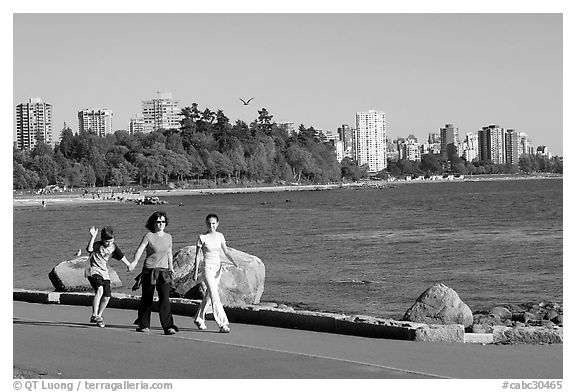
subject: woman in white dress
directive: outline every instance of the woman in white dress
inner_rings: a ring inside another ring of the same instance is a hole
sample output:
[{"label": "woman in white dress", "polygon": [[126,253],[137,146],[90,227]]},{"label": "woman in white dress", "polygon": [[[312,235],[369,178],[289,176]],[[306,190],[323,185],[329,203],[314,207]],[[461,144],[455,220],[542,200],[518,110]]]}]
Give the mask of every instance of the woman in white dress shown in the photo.
[{"label": "woman in white dress", "polygon": [[203,234],[199,235],[196,247],[194,274],[194,280],[197,280],[199,267],[199,255],[201,250],[203,254],[203,278],[207,288],[204,298],[196,313],[194,321],[195,325],[201,330],[206,330],[205,319],[206,307],[211,299],[214,318],[219,327],[219,332],[226,333],[230,332],[229,323],[218,293],[218,287],[221,275],[222,266],[220,254],[222,250],[228,259],[238,268],[226,245],[226,242],[223,234],[217,231],[219,222],[217,214],[209,214],[206,218],[207,231]]}]

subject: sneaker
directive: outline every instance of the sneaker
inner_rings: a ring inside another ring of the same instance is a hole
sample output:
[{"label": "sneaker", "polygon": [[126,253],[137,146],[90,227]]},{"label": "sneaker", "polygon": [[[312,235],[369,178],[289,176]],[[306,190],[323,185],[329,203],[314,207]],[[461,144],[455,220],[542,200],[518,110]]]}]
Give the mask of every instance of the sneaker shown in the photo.
[{"label": "sneaker", "polygon": [[150,331],[149,328],[141,326],[138,326],[136,329],[137,332],[148,333]]},{"label": "sneaker", "polygon": [[98,327],[103,328],[105,327],[105,325],[104,321],[102,317],[99,317],[99,318],[96,323]]},{"label": "sneaker", "polygon": [[97,322],[99,318],[100,317],[96,315],[92,315],[90,319],[90,323],[97,323]]},{"label": "sneaker", "polygon": [[228,326],[224,325],[219,328],[219,332],[222,333],[228,333],[230,332],[230,328]]},{"label": "sneaker", "polygon": [[198,329],[202,330],[206,330],[207,328],[207,327],[204,322],[199,321],[195,320],[194,323],[198,328]]},{"label": "sneaker", "polygon": [[165,331],[165,335],[172,335],[176,334],[176,330],[173,328],[169,328]]}]

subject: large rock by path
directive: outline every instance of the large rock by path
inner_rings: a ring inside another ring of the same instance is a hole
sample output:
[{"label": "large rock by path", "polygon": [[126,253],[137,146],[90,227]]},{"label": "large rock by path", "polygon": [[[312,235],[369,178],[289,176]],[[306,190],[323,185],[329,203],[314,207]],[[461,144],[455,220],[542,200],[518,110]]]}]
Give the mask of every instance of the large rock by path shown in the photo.
[{"label": "large rock by path", "polygon": [[473,316],[469,307],[462,301],[454,290],[441,283],[436,283],[419,296],[415,303],[408,309],[403,318],[404,321],[410,321],[431,324],[438,324],[442,325],[455,324],[460,324],[466,327],[473,323]]},{"label": "large rock by path", "polygon": [[[258,304],[263,293],[265,276],[265,267],[261,260],[257,257],[229,247],[231,253],[239,268],[233,266],[222,252],[221,257],[223,265],[219,287],[219,293],[224,306]],[[179,250],[175,255],[173,260],[175,272],[171,296],[195,299],[200,291],[197,286],[202,280],[201,273],[196,282],[193,277],[196,246],[188,246]],[[203,262],[201,257],[199,262]]]},{"label": "large rock by path", "polygon": [[[56,291],[67,292],[76,292],[89,291],[94,290],[85,276],[85,266],[89,256],[80,256],[76,258],[64,261],[55,266],[49,274],[49,278],[56,290]],[[108,266],[108,268],[111,280],[111,287],[114,288],[121,287],[122,283],[113,267]]]}]

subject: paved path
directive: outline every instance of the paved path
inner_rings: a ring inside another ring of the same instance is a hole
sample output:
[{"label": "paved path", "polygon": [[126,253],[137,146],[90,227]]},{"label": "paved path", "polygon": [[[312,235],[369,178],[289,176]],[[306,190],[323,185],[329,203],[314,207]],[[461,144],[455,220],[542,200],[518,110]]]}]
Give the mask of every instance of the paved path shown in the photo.
[{"label": "paved path", "polygon": [[50,378],[159,379],[233,378],[278,379],[328,378],[333,379],[373,378],[388,379],[398,378],[521,379],[562,379],[562,345],[517,345],[513,346],[429,343],[376,339],[233,323],[231,334],[218,334],[214,321],[208,321],[208,331],[198,331],[189,317],[175,316],[175,322],[180,328],[180,333],[172,336],[163,336],[156,313],[152,313],[152,328],[149,334],[136,333],[132,322],[136,316],[135,310],[107,309],[105,315],[107,326],[101,329],[89,323],[90,308],[78,306],[34,304],[14,301],[13,306],[13,361],[16,368],[42,370]]}]

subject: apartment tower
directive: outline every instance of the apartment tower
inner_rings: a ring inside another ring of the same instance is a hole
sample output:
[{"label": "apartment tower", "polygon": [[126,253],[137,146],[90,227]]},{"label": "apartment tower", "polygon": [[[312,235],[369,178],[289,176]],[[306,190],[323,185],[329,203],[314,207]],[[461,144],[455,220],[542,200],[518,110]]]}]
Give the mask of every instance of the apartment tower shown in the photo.
[{"label": "apartment tower", "polygon": [[44,102],[39,98],[30,98],[27,103],[22,103],[16,106],[16,130],[17,136],[16,145],[18,149],[25,150],[33,150],[37,144],[42,142],[53,145],[52,120],[52,105]]},{"label": "apartment tower", "polygon": [[518,133],[513,129],[508,129],[505,133],[505,148],[506,152],[505,161],[506,163],[515,165],[519,164],[519,140]]},{"label": "apartment tower", "polygon": [[479,157],[481,161],[490,161],[495,164],[502,164],[506,162],[505,135],[504,129],[496,125],[491,125],[482,128],[482,130],[478,131]]},{"label": "apartment tower", "polygon": [[172,99],[172,94],[169,92],[162,93],[158,91],[159,97],[151,100],[142,101],[142,111],[144,122],[144,132],[148,133],[160,129],[179,129],[181,125],[180,121],[183,117],[180,113],[180,101]]},{"label": "apartment tower", "polygon": [[353,140],[355,156],[360,166],[366,164],[369,166],[369,172],[376,173],[387,168],[386,155],[386,117],[383,111],[369,110],[369,111],[356,113],[356,130],[354,134]]},{"label": "apartment tower", "polygon": [[84,109],[78,112],[79,130],[81,132],[92,132],[102,137],[113,133],[112,126],[112,121],[113,113],[107,109]]},{"label": "apartment tower", "polygon": [[446,124],[444,128],[440,128],[440,142],[441,144],[440,153],[443,158],[451,161],[459,157],[459,145],[458,128],[456,128],[451,124]]}]

